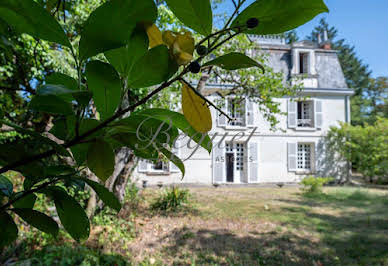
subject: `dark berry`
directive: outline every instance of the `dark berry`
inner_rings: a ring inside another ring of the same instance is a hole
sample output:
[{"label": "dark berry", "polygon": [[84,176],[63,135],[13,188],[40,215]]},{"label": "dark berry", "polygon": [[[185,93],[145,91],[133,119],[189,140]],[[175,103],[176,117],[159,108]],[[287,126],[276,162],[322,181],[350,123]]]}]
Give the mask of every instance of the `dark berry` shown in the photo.
[{"label": "dark berry", "polygon": [[249,29],[252,29],[257,27],[259,23],[258,19],[256,18],[251,18],[247,20],[246,24]]},{"label": "dark berry", "polygon": [[201,65],[196,61],[192,62],[191,62],[189,66],[189,71],[193,73],[198,73],[200,71],[201,67]]},{"label": "dark berry", "polygon": [[206,46],[200,45],[202,46],[198,46],[196,49],[196,50],[198,54],[198,55],[202,56],[207,54],[208,50]]}]

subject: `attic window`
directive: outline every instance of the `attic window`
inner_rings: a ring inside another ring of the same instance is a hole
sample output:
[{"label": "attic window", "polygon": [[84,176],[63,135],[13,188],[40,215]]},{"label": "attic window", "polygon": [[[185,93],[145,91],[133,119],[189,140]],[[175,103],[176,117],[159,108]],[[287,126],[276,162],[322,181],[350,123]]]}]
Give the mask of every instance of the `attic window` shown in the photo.
[{"label": "attic window", "polygon": [[299,73],[302,74],[308,74],[309,72],[309,53],[299,53]]}]

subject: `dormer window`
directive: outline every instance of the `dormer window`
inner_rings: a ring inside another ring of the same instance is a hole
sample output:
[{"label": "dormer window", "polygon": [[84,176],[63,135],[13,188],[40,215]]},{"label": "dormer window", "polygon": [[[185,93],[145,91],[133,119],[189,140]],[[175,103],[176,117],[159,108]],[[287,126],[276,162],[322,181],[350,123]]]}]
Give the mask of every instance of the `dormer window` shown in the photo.
[{"label": "dormer window", "polygon": [[299,53],[299,73],[302,74],[308,74],[310,72],[309,69],[309,53],[301,53],[303,52]]}]

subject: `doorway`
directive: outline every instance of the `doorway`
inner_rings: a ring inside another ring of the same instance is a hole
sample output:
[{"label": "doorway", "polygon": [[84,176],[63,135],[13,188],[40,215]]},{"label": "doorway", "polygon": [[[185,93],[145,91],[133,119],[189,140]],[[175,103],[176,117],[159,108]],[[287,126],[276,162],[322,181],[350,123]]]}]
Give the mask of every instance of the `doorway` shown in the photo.
[{"label": "doorway", "polygon": [[234,154],[232,153],[227,153],[226,156],[226,181],[229,182],[234,182]]},{"label": "doorway", "polygon": [[244,169],[246,165],[245,150],[245,143],[234,142],[236,143],[226,142],[226,152],[225,156],[226,162],[226,182],[235,183],[239,183],[244,182],[245,178],[245,174]]}]

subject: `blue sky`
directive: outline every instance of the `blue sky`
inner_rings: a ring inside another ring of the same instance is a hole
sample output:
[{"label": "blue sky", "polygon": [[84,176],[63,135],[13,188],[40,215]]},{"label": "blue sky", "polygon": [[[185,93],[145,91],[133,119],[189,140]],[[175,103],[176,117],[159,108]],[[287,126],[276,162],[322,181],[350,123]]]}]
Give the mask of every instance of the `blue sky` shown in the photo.
[{"label": "blue sky", "polygon": [[[299,35],[302,39],[311,32],[315,25],[317,25],[321,17],[325,17],[329,23],[338,29],[339,37],[346,39],[348,43],[355,46],[358,55],[363,61],[369,65],[374,77],[381,76],[388,76],[388,0],[324,0],[331,12],[320,15],[313,20],[302,26],[297,29]],[[231,0],[226,0],[226,7],[228,11],[232,10]]]}]

